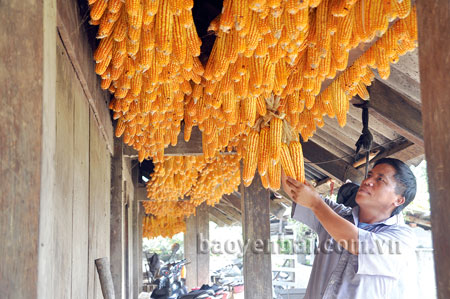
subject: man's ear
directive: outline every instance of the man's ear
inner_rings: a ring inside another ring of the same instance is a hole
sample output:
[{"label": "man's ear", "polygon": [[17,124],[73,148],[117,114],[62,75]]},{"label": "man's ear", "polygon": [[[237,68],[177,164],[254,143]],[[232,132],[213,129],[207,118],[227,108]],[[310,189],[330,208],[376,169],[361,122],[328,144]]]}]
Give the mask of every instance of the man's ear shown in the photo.
[{"label": "man's ear", "polygon": [[405,197],[403,196],[398,196],[395,202],[394,203],[394,204],[396,207],[400,206],[405,203]]}]

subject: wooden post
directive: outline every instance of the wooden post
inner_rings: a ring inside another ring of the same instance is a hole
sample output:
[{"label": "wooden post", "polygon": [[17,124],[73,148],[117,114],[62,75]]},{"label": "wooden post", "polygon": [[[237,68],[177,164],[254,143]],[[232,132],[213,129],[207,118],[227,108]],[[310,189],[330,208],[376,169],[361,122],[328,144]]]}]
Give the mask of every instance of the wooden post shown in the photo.
[{"label": "wooden post", "polygon": [[242,224],[244,244],[248,244],[246,251],[244,251],[244,281],[245,285],[244,290],[246,299],[272,298],[272,283],[270,243],[270,207],[269,203],[270,197],[269,191],[263,188],[259,174],[255,174],[252,184],[248,187],[244,187],[242,182],[241,187]]},{"label": "wooden post", "polygon": [[450,194],[448,190],[448,182],[450,175],[450,124],[449,120],[450,94],[449,76],[450,72],[450,2],[446,0],[431,0],[427,1],[417,1],[417,7],[419,38],[419,58],[422,106],[422,112],[424,131],[425,150],[427,162],[431,203],[431,217],[434,248],[434,256],[438,298],[450,298],[450,260],[448,253],[450,246],[450,236],[448,232],[450,225],[450,218],[448,214],[450,207]]},{"label": "wooden post", "polygon": [[118,138],[114,138],[114,156],[112,157],[111,170],[111,214],[110,247],[111,271],[115,290],[116,298],[121,299],[123,298],[124,284],[124,279],[123,275],[124,269],[124,215],[123,164],[123,144],[122,140]]},{"label": "wooden post", "polygon": [[105,258],[100,258],[95,260],[95,263],[99,277],[102,292],[104,299],[115,299],[114,286],[112,277],[111,273],[110,264],[108,260],[108,258],[104,257]]},{"label": "wooden post", "polygon": [[186,266],[186,284],[189,289],[209,283],[209,250],[202,251],[201,249],[200,239],[209,240],[209,207],[204,203],[197,208],[195,217],[194,214],[187,218],[186,223],[186,232],[184,236],[184,250],[185,258],[190,262]]},{"label": "wooden post", "polygon": [[[37,298],[38,290],[38,259],[41,192],[43,187],[50,186],[52,175],[48,179],[44,177],[42,158],[46,153],[42,149],[45,143],[43,139],[44,121],[43,115],[47,115],[46,104],[52,101],[54,110],[56,71],[56,6],[53,0],[27,2],[25,1],[1,2],[0,17],[2,24],[0,28],[0,89],[2,90],[0,116],[2,123],[0,127],[0,173],[2,180],[0,184],[0,234],[2,238],[0,245],[0,255],[2,259],[0,266],[0,293],[2,298]],[[52,144],[49,144],[49,154],[52,155]],[[55,121],[54,115],[47,122]],[[50,183],[46,186],[43,181]]]}]

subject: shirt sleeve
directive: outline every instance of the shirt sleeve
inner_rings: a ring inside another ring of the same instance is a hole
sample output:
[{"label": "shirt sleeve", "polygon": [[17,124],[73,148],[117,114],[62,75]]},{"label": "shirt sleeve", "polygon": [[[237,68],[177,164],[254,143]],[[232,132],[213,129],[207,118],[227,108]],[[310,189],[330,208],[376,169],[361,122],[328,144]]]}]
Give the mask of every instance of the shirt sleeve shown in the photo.
[{"label": "shirt sleeve", "polygon": [[376,275],[385,276],[398,279],[410,259],[415,259],[415,237],[411,230],[406,226],[402,227],[396,226],[381,232],[372,232],[358,228],[359,245],[358,262],[358,269],[357,274],[370,275]]},{"label": "shirt sleeve", "polygon": [[[318,233],[322,225],[314,214],[310,209],[294,203],[292,208],[294,209],[292,216],[292,218],[305,224]],[[338,214],[341,216],[345,216],[347,214],[351,212],[351,208],[345,206],[327,198],[323,198],[324,202],[334,210]]]}]

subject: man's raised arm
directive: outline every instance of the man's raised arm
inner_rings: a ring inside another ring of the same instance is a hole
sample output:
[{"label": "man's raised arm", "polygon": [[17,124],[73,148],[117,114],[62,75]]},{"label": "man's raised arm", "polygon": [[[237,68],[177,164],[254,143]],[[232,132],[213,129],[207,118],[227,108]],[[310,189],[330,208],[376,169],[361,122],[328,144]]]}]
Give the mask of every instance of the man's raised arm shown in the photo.
[{"label": "man's raised arm", "polygon": [[307,183],[304,184],[294,179],[283,175],[282,180],[283,184],[283,188],[286,192],[296,204],[309,209],[328,233],[344,248],[353,254],[358,255],[358,228],[352,223],[348,221],[335,212],[330,206],[321,199],[320,195],[316,192],[312,186]]}]

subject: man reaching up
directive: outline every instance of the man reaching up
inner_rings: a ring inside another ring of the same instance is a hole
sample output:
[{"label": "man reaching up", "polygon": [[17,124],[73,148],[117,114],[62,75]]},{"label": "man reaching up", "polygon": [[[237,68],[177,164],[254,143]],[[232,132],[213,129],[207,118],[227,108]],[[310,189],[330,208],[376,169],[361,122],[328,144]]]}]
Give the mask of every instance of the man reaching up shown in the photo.
[{"label": "man reaching up", "polygon": [[332,298],[346,299],[361,298],[367,299],[376,298],[414,298],[415,293],[411,288],[417,283],[409,278],[410,274],[415,274],[415,238],[411,229],[404,224],[403,217],[399,212],[414,199],[416,192],[416,180],[414,175],[406,164],[397,159],[385,158],[378,161],[362,183],[356,195],[357,206],[353,209],[326,199],[322,199],[312,186],[307,183],[303,184],[283,174],[282,187],[296,204],[293,218],[306,224],[319,235],[319,252],[315,258],[306,294],[305,299]]}]

